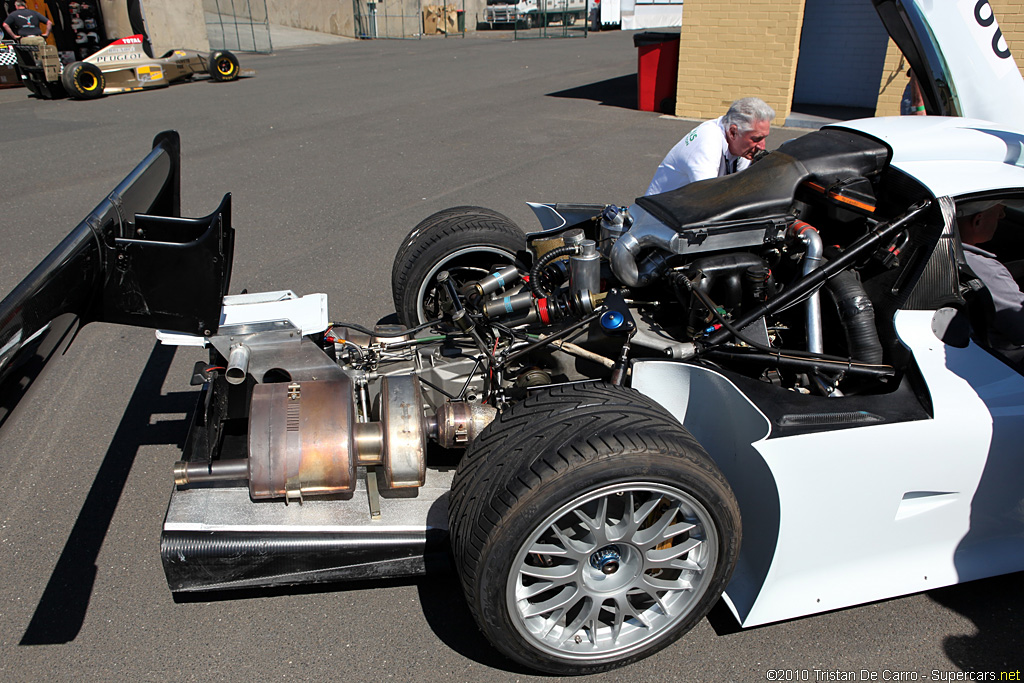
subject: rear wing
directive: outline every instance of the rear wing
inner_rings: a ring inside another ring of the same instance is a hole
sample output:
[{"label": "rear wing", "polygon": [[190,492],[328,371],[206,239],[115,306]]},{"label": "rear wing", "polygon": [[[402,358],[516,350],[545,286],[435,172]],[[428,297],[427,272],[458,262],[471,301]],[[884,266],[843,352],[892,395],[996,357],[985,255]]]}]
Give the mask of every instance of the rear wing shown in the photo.
[{"label": "rear wing", "polygon": [[230,194],[225,195],[219,207],[209,216],[195,219],[180,217],[180,139],[174,130],[156,135],[152,150],[84,220],[0,303],[0,426],[52,356],[68,346],[79,328],[91,322],[107,322],[209,336],[219,329],[222,297],[228,292],[233,256],[234,236],[230,216]]}]

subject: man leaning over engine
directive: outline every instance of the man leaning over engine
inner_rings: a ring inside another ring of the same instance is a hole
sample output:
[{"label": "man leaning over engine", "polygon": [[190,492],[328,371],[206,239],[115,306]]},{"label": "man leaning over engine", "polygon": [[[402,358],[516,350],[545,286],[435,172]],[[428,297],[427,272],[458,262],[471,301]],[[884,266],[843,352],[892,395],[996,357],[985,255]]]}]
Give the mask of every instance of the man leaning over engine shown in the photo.
[{"label": "man leaning over engine", "polygon": [[670,191],[696,181],[730,174],[746,169],[754,155],[765,148],[765,140],[770,130],[770,124],[775,115],[775,111],[760,98],[748,97],[733,102],[726,114],[719,118],[704,122],[691,131],[671,149],[659,166],[645,194],[652,195]]}]

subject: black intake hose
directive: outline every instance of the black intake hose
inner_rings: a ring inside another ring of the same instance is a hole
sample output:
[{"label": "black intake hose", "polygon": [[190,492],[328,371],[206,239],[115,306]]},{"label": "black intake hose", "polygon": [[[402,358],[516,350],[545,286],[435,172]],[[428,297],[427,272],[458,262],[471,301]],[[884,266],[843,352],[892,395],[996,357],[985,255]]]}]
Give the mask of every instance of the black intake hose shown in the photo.
[{"label": "black intake hose", "polygon": [[840,320],[845,332],[850,357],[857,361],[869,364],[879,364],[883,362],[883,349],[877,331],[873,306],[856,274],[850,269],[835,276],[827,282],[826,288],[836,304]]}]

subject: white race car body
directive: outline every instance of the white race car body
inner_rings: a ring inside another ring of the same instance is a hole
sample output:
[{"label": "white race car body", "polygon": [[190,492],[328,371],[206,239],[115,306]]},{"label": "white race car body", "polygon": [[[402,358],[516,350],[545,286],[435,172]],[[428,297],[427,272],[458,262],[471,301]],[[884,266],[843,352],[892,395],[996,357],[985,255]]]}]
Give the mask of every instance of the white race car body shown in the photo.
[{"label": "white race car body", "polygon": [[[774,437],[772,421],[725,377],[705,369],[659,362],[637,364],[633,386],[661,402],[699,439],[725,473],[741,505],[745,543],[725,598],[742,626],[753,626],[1024,569],[1024,463],[1019,445],[1024,442],[1024,378],[972,342],[966,349],[942,344],[933,330],[933,311],[901,311],[895,323],[902,342],[912,351],[933,398],[933,415],[927,419],[850,429],[788,437]],[[731,415],[733,431],[720,430],[720,415]]]}]

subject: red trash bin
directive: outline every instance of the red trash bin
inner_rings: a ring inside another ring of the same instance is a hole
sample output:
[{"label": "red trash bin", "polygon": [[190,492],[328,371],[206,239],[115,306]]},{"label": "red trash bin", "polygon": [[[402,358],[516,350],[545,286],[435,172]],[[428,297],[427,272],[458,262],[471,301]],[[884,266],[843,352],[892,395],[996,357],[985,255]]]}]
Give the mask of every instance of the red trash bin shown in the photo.
[{"label": "red trash bin", "polygon": [[679,33],[663,32],[645,32],[634,35],[634,44],[638,49],[638,109],[642,111],[673,113],[678,73],[678,61],[680,38]]}]

